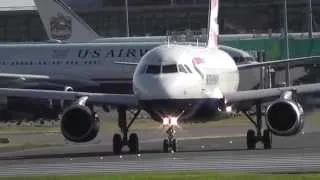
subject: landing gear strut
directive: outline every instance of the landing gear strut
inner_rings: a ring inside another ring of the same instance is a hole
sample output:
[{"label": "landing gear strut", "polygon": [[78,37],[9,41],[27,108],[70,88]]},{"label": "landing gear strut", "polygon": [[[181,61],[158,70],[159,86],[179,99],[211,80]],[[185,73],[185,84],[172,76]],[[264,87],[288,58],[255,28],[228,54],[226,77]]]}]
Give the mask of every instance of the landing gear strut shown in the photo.
[{"label": "landing gear strut", "polygon": [[168,151],[169,153],[169,149],[170,147],[172,151],[176,152],[176,145],[175,132],[176,132],[173,126],[170,126],[166,132],[168,135],[168,139],[165,139],[163,142],[163,151],[167,153]]},{"label": "landing gear strut", "polygon": [[127,108],[125,107],[119,107],[118,110],[118,124],[122,134],[122,136],[119,134],[114,134],[113,139],[113,152],[115,155],[119,155],[121,152],[122,148],[126,145],[128,145],[131,154],[132,153],[139,153],[139,142],[138,135],[135,133],[130,134],[129,139],[128,137],[128,133],[129,129],[139,114],[140,113],[140,109],[135,113],[128,125],[127,123],[126,114]]},{"label": "landing gear strut", "polygon": [[[263,143],[264,147],[264,149],[271,149],[272,147],[272,137],[269,129],[264,129],[262,134],[262,116],[263,116],[261,108],[261,104],[259,101],[256,105],[256,114],[255,112],[256,117],[256,121],[247,113],[249,112],[243,111],[243,112],[247,117],[253,124],[255,126],[256,132],[255,131],[251,129],[247,131],[247,148],[250,150],[252,150],[256,148],[256,143],[260,141]],[[257,135],[256,133],[257,131]]]}]

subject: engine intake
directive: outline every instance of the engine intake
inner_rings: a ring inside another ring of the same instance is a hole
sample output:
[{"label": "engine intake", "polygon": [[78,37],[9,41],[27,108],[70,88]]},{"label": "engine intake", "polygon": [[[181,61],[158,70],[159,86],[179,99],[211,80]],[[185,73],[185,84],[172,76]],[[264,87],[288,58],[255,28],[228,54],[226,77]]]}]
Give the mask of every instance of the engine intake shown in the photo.
[{"label": "engine intake", "polygon": [[267,108],[266,119],[266,124],[273,134],[280,136],[290,136],[295,135],[300,132],[303,127],[304,121],[303,113],[304,114],[302,106],[300,104],[290,100],[278,100],[274,102]]},{"label": "engine intake", "polygon": [[90,141],[96,137],[98,133],[99,129],[99,119],[96,114],[96,113],[90,110],[90,108],[81,103],[75,103],[65,110],[62,116],[61,125],[61,130],[64,137],[69,140],[75,142],[86,142]]}]

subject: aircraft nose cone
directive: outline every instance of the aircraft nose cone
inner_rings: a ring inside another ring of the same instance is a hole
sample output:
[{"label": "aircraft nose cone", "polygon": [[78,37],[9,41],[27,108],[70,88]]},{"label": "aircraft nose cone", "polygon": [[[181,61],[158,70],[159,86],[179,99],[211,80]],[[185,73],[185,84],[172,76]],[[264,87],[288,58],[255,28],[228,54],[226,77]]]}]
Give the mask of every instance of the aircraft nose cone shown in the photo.
[{"label": "aircraft nose cone", "polygon": [[140,98],[141,99],[178,99],[185,98],[190,95],[190,93],[194,88],[194,87],[190,87],[190,83],[192,86],[195,85],[186,79],[172,75],[167,75],[169,76],[147,77],[149,78],[140,79],[135,85],[136,93]]}]

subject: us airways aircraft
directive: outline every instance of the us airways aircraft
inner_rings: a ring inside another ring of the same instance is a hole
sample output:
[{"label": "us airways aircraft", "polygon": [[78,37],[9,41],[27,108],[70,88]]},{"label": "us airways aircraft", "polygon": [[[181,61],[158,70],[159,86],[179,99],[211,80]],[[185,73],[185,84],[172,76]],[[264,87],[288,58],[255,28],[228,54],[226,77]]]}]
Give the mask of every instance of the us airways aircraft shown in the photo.
[{"label": "us airways aircraft", "polygon": [[[265,150],[272,147],[271,135],[284,136],[290,136],[298,134],[304,126],[303,109],[298,100],[298,95],[320,92],[320,83],[269,89],[253,89],[256,87],[250,87],[240,90],[242,79],[241,72],[265,66],[283,66],[308,63],[317,63],[317,57],[289,59],[273,62],[236,64],[232,57],[227,53],[219,49],[217,45],[218,33],[218,25],[216,21],[218,14],[218,0],[211,0],[209,22],[210,26],[208,43],[207,47],[202,47],[174,44],[168,44],[157,46],[146,53],[136,65],[132,81],[133,85],[133,94],[92,93],[76,91],[70,91],[35,89],[0,88],[0,96],[5,98],[9,96],[48,99],[72,102],[63,111],[61,122],[61,131],[64,137],[71,141],[78,142],[86,142],[95,138],[99,130],[99,118],[93,107],[97,105],[109,104],[118,107],[119,126],[122,134],[115,134],[113,138],[113,152],[117,154],[121,153],[123,146],[128,145],[131,152],[135,153],[139,152],[139,142],[137,134],[133,133],[129,134],[130,127],[142,109],[147,111],[153,119],[160,122],[167,128],[168,138],[163,141],[163,149],[166,153],[170,149],[176,152],[175,128],[183,121],[191,120],[199,115],[213,116],[216,110],[226,111],[232,108],[243,112],[256,127],[247,131],[247,149],[255,149],[258,141],[263,142]],[[128,124],[126,117],[127,109],[138,109],[134,116]],[[249,115],[248,109],[254,106],[256,107],[255,119]],[[263,110],[260,105],[265,102],[270,102],[267,109]],[[268,129],[262,129],[262,120],[263,116]],[[85,72],[84,78],[94,72]],[[132,62],[129,66],[135,66]]]}]

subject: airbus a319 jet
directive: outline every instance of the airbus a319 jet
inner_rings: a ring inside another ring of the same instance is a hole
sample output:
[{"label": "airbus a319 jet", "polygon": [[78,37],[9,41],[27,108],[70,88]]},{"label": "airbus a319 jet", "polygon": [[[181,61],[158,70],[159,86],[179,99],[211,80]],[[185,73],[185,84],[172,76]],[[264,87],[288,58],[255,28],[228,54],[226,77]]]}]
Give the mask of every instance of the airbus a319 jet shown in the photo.
[{"label": "airbus a319 jet", "polygon": [[[219,0],[211,0],[209,15],[209,36],[206,48],[202,47],[170,43],[157,46],[147,52],[138,63],[120,62],[129,66],[136,66],[133,76],[133,94],[88,93],[88,92],[35,89],[24,89],[0,88],[0,97],[10,96],[59,100],[73,102],[64,109],[61,121],[61,132],[66,139],[75,142],[86,142],[95,138],[99,130],[99,118],[94,110],[94,106],[105,105],[117,106],[119,126],[122,134],[114,134],[113,141],[113,153],[118,155],[127,144],[131,152],[135,153],[139,152],[139,139],[136,133],[129,134],[130,127],[142,109],[148,112],[153,120],[160,122],[167,128],[168,137],[163,142],[163,151],[177,150],[175,135],[175,129],[180,122],[192,120],[198,116],[213,117],[217,111],[227,111],[231,107],[235,110],[242,111],[255,124],[255,128],[247,131],[247,149],[255,149],[257,141],[261,141],[266,149],[272,148],[271,134],[279,136],[290,136],[298,134],[303,127],[303,109],[298,100],[298,95],[319,92],[320,84],[312,84],[266,89],[258,89],[254,86],[242,86],[242,82],[250,80],[247,76],[242,76],[243,72],[257,71],[261,66],[284,66],[288,63],[292,64],[317,63],[317,57],[289,59],[273,62],[237,64],[229,54],[218,48],[218,36],[219,32],[217,23]],[[134,116],[129,123],[126,118],[127,109],[138,109]],[[252,118],[247,112],[251,107],[256,107],[256,118]],[[261,107],[261,103],[271,102],[265,112]],[[262,122],[264,113],[267,129],[262,130]]]}]

